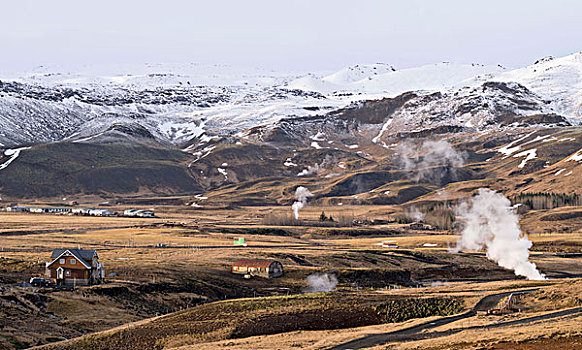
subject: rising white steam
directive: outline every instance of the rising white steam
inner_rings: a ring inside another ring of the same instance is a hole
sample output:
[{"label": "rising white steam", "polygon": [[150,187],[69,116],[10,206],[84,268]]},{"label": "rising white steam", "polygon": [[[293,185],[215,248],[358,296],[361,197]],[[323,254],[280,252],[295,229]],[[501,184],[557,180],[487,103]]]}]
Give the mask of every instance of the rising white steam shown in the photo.
[{"label": "rising white steam", "polygon": [[332,291],[336,287],[338,282],[336,276],[332,274],[324,273],[318,273],[308,276],[307,279],[308,287],[304,289],[304,292],[312,293],[319,292],[327,292]]},{"label": "rising white steam", "polygon": [[529,262],[529,249],[533,244],[527,237],[523,236],[518,221],[518,216],[512,210],[510,201],[502,194],[482,187],[476,196],[469,201],[461,204],[457,213],[464,218],[465,224],[461,237],[457,242],[457,251],[461,249],[476,250],[487,249],[487,257],[502,267],[513,270],[516,275],[523,276],[531,280],[542,280],[546,277],[538,271],[534,263]]},{"label": "rising white steam", "polygon": [[417,207],[413,206],[409,208],[408,209],[406,212],[407,217],[413,219],[417,222],[421,222],[425,220],[426,214],[422,213]]},{"label": "rising white steam", "polygon": [[316,174],[320,172],[320,168],[319,164],[314,164],[314,166],[309,166],[305,169],[304,169],[296,175],[299,176],[309,176],[313,174]]},{"label": "rising white steam", "polygon": [[318,164],[317,163],[312,166],[308,166],[296,175],[300,177],[303,176],[317,175],[322,173],[326,170],[325,169],[333,167],[337,162],[336,162],[335,158],[330,156],[331,155],[326,155],[322,162]]},{"label": "rising white steam", "polygon": [[457,151],[450,143],[445,140],[439,140],[435,141],[427,140],[420,143],[414,143],[407,141],[400,143],[398,149],[400,156],[400,162],[404,169],[414,173],[412,179],[417,182],[424,180],[431,182],[439,183],[444,176],[449,172],[452,177],[456,177],[455,168],[462,167],[468,155],[462,151]]},{"label": "rising white steam", "polygon": [[295,218],[295,219],[299,219],[299,211],[306,205],[308,197],[313,197],[314,195],[306,188],[302,186],[300,186],[296,188],[295,197],[296,201],[293,203],[292,208]]}]

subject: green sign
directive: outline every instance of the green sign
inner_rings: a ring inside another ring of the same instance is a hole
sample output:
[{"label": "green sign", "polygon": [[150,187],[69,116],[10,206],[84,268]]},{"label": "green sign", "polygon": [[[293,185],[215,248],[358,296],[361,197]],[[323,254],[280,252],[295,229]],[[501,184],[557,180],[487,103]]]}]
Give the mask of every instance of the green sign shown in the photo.
[{"label": "green sign", "polygon": [[237,246],[246,246],[245,240],[242,236],[241,238],[238,238],[234,240],[234,245]]}]

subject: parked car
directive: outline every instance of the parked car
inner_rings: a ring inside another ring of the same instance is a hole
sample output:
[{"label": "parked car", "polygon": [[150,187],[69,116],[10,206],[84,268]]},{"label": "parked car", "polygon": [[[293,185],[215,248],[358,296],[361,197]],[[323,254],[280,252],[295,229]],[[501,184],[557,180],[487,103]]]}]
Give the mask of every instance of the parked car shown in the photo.
[{"label": "parked car", "polygon": [[54,284],[54,282],[53,281],[38,277],[32,277],[29,282],[32,285],[38,287],[44,287],[53,286]]}]

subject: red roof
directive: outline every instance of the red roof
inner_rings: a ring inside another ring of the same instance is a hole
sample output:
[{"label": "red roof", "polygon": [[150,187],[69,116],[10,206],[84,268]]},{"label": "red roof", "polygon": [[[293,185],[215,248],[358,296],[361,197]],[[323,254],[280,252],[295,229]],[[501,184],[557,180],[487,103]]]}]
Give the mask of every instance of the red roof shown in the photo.
[{"label": "red roof", "polygon": [[240,259],[233,262],[233,266],[253,267],[262,268],[267,268],[273,263],[277,261],[272,260],[247,259]]}]

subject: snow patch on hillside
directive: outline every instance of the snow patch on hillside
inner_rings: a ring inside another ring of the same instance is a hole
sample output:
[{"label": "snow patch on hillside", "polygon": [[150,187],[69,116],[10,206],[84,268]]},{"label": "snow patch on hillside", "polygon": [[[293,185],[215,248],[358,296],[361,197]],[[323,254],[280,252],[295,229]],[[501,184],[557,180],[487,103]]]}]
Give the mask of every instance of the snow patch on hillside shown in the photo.
[{"label": "snow patch on hillside", "polygon": [[0,170],[2,170],[8,167],[11,163],[15,161],[23,150],[30,149],[30,147],[21,147],[23,148],[13,149],[8,149],[4,151],[4,155],[10,157],[8,160],[1,164],[0,165]]},{"label": "snow patch on hillside", "polygon": [[372,139],[373,144],[374,143],[378,143],[378,142],[382,136],[386,131],[391,124],[392,124],[393,120],[394,119],[390,118],[384,123],[380,131],[377,136]]},{"label": "snow patch on hillside", "polygon": [[531,149],[519,153],[514,155],[513,157],[516,158],[525,157],[522,161],[518,166],[518,168],[524,168],[528,161],[536,158],[537,156],[537,150],[535,149]]},{"label": "snow patch on hillside", "polygon": [[582,162],[582,149],[581,149],[574,154],[567,158],[565,161],[571,161]]},{"label": "snow patch on hillside", "polygon": [[227,181],[228,179],[228,174],[226,170],[227,169],[221,168],[217,168],[217,171],[224,176],[224,180]]},{"label": "snow patch on hillside", "polygon": [[293,163],[292,158],[287,158],[285,162],[284,163],[283,162],[284,166],[289,167],[297,167],[297,164],[295,163]]},{"label": "snow patch on hillside", "polygon": [[202,121],[199,123],[193,122],[174,122],[171,121],[160,124],[158,127],[161,132],[171,140],[177,141],[178,140],[188,140],[197,137],[201,136],[205,131],[204,126],[206,121]]},{"label": "snow patch on hillside", "polygon": [[317,143],[319,142],[315,142],[315,141],[311,143],[311,147],[315,148],[316,149],[321,149],[324,147],[322,147]]},{"label": "snow patch on hillside", "polygon": [[316,141],[325,141],[325,134],[321,132],[318,132],[317,134],[310,137],[311,140]]},{"label": "snow patch on hillside", "polygon": [[496,151],[503,154],[504,154],[505,158],[520,150],[522,146],[520,145],[514,145],[524,140],[533,135],[536,131],[533,132],[528,134],[503,146]]}]

